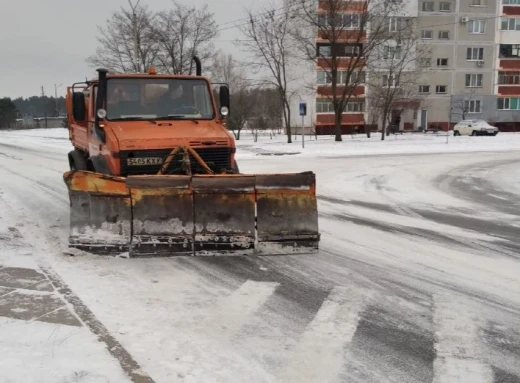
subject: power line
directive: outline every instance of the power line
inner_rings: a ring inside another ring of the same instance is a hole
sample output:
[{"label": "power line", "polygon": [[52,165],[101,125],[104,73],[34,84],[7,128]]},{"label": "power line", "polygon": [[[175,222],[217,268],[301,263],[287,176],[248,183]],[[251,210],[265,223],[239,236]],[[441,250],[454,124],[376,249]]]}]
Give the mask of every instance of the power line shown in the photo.
[{"label": "power line", "polygon": [[[305,0],[300,3],[294,3],[289,5],[253,15],[251,17],[247,17],[227,22],[219,25],[221,27],[224,25],[235,23],[239,23],[239,24],[235,24],[228,27],[223,28],[218,28],[216,32],[219,32],[236,28],[249,24],[251,19],[256,19],[264,15],[273,14],[273,15],[280,11],[294,12],[290,8],[298,5],[302,5],[302,6],[306,3],[312,3],[314,0]],[[246,21],[241,23],[241,21]]]}]

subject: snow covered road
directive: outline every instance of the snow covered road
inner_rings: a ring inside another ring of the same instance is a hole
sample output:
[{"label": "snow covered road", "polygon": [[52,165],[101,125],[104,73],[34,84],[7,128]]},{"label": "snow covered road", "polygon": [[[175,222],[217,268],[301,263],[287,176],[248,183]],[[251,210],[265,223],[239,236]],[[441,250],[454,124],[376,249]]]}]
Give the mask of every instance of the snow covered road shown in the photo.
[{"label": "snow covered road", "polygon": [[[279,156],[255,156],[263,148],[281,151],[281,146],[249,142],[240,143],[239,163],[242,173],[314,170],[317,174],[322,241],[320,253],[312,256],[142,259],[120,259],[65,255],[68,231],[68,196],[61,176],[67,169],[66,153],[70,150],[66,129],[28,132],[0,132],[0,352],[12,356],[0,365],[1,371],[9,371],[6,381],[102,382],[520,382],[520,220],[519,151],[513,150],[517,135],[473,138],[476,147],[486,147],[486,140],[496,146],[496,151],[475,151],[467,137],[453,143],[461,149],[439,154],[427,153],[432,137],[406,142],[402,155],[393,143],[391,155],[384,149],[348,157],[357,145],[346,140],[343,151],[319,140],[320,150],[303,155]],[[59,328],[66,342],[48,340]],[[422,154],[411,155],[414,144]],[[29,297],[45,296],[44,302]],[[59,321],[52,313],[61,312]],[[25,298],[12,299],[15,293]]]}]

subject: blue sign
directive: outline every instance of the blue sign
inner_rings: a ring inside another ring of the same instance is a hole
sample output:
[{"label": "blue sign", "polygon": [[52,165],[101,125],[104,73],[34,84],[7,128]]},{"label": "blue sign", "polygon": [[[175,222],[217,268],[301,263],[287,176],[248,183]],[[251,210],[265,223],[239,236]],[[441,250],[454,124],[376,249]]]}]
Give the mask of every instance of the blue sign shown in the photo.
[{"label": "blue sign", "polygon": [[307,108],[306,103],[302,102],[299,105],[299,115],[302,116],[306,116]]}]

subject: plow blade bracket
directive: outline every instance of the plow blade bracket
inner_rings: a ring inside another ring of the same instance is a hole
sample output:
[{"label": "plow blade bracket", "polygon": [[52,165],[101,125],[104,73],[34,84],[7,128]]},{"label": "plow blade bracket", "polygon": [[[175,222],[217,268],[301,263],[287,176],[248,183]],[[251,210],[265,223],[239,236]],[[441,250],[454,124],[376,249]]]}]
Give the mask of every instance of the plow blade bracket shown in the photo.
[{"label": "plow blade bracket", "polygon": [[145,257],[187,255],[248,255],[252,254],[273,255],[316,252],[319,240],[315,179],[314,173],[258,175],[230,174],[224,175],[155,175],[116,177],[83,171],[72,171],[64,174],[64,180],[69,190],[70,206],[70,246],[98,254],[108,254],[129,252],[130,257]]}]

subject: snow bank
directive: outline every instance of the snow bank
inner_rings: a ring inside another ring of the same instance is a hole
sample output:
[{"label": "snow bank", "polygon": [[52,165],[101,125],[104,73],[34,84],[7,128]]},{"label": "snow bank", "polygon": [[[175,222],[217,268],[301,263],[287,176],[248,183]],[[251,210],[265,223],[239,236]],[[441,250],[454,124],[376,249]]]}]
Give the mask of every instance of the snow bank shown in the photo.
[{"label": "snow bank", "polygon": [[377,155],[406,154],[446,153],[465,152],[483,152],[520,150],[520,134],[514,133],[501,133],[497,136],[472,137],[464,136],[455,137],[451,135],[447,137],[445,133],[435,134],[408,133],[401,135],[392,135],[381,141],[380,134],[375,134],[369,139],[364,135],[343,135],[343,142],[335,142],[334,137],[326,136],[318,136],[317,140],[306,135],[303,149],[300,136],[296,136],[291,144],[286,143],[286,136],[278,135],[273,138],[269,136],[259,136],[256,143],[252,136],[243,136],[237,141],[238,151],[238,158],[243,157],[261,155],[293,155],[299,157],[323,157]]}]

